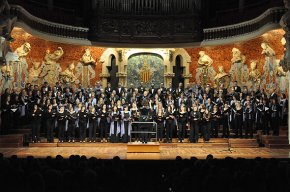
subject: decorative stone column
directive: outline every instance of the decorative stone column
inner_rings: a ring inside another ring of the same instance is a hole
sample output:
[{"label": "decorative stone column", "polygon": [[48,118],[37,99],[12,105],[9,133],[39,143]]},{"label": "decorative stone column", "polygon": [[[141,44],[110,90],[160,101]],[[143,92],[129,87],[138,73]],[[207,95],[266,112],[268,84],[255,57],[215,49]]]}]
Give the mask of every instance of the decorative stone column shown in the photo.
[{"label": "decorative stone column", "polygon": [[183,74],[184,82],[184,86],[188,84],[189,82],[189,80],[192,76],[192,74],[188,73],[184,75]]},{"label": "decorative stone column", "polygon": [[116,63],[118,66],[118,73],[116,75],[118,79],[119,77],[119,83],[123,84],[122,85],[122,86],[126,86],[127,74],[127,72],[125,72],[125,68],[124,53],[124,49],[116,49],[117,55],[117,59],[116,57],[117,61]]},{"label": "decorative stone column", "polygon": [[175,75],[175,73],[173,73],[173,54],[175,50],[176,49],[167,49],[166,51],[165,49],[164,60],[164,64],[165,68],[164,75],[165,79],[164,86],[167,87],[170,85],[168,84],[172,84],[172,80]]},{"label": "decorative stone column", "polygon": [[110,74],[108,73],[102,73],[99,75],[101,79],[102,85],[103,88],[107,87],[108,81],[109,76],[110,78]]},{"label": "decorative stone column", "polygon": [[122,86],[126,86],[126,83],[127,73],[123,72],[118,72],[116,75],[118,79],[119,77],[119,83],[123,84],[122,85]]},{"label": "decorative stone column", "polygon": [[172,80],[175,75],[174,73],[168,73],[170,72],[164,74],[165,80],[165,84],[164,82],[165,87],[168,87],[171,82],[172,85]]}]

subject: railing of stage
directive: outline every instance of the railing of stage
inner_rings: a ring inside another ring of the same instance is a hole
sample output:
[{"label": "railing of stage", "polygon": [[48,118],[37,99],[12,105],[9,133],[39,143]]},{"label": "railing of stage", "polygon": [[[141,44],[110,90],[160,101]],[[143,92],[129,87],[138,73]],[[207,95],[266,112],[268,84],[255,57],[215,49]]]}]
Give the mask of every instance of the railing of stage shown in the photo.
[{"label": "railing of stage", "polygon": [[132,140],[132,133],[135,134],[141,133],[150,134],[155,134],[156,142],[157,140],[157,123],[155,122],[146,122],[134,121],[136,122],[132,122],[132,124],[153,124],[153,126],[151,126],[155,129],[153,131],[149,129],[149,131],[130,131],[130,143]]}]

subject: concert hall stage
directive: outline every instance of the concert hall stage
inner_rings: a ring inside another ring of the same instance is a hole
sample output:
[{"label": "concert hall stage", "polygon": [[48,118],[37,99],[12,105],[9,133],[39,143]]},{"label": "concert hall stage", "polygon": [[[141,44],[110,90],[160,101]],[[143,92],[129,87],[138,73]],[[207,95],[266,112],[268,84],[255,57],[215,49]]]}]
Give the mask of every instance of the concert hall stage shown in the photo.
[{"label": "concert hall stage", "polygon": [[[115,156],[118,156],[122,159],[126,159],[131,160],[136,159],[161,160],[174,159],[178,156],[186,158],[196,157],[203,160],[208,154],[212,154],[216,158],[224,158],[229,156],[235,158],[239,157],[252,159],[257,157],[268,158],[290,158],[290,150],[288,145],[277,144],[277,139],[281,140],[286,139],[282,136],[276,138],[273,136],[264,136],[264,140],[265,146],[261,148],[258,144],[257,139],[222,139],[224,138],[211,139],[209,143],[204,143],[201,138],[198,143],[179,143],[175,142],[171,143],[163,143],[157,144],[160,150],[156,152],[148,150],[153,144],[156,148],[156,142],[150,142],[146,144],[136,143],[129,144],[121,143],[43,143],[30,143],[29,146],[23,147],[4,147],[0,148],[0,153],[3,153],[5,157],[9,157],[13,155],[20,157],[35,156],[33,157],[43,158],[50,156],[54,157],[57,155],[61,155],[67,159],[70,155],[84,155],[87,157],[94,157],[102,159],[111,159]],[[139,152],[130,151],[128,147],[130,145],[138,145],[142,147],[147,146],[147,151]],[[276,144],[270,146],[270,142],[276,143]]]}]

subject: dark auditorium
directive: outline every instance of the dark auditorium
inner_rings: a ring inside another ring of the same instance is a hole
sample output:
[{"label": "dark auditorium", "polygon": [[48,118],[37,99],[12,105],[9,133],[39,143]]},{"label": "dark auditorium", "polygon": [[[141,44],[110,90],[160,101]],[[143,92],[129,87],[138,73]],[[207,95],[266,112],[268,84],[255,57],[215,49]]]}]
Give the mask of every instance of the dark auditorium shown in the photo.
[{"label": "dark auditorium", "polygon": [[290,191],[290,103],[290,0],[0,0],[0,185],[3,190],[15,192],[25,191],[36,192],[92,192],[177,192],[202,191],[245,192],[249,191],[272,192]]}]

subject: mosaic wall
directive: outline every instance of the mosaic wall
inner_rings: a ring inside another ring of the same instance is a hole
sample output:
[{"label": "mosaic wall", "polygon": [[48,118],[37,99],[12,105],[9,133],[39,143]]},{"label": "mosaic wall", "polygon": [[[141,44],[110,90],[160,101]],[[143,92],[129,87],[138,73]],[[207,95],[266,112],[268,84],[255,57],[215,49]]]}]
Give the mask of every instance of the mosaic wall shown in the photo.
[{"label": "mosaic wall", "polygon": [[164,83],[164,68],[163,59],[157,55],[153,54],[148,54],[143,53],[139,54],[133,55],[128,59],[127,72],[127,85],[131,85],[139,87],[142,83],[143,86],[151,86],[153,83],[155,87],[156,87],[160,85],[160,83]]}]

